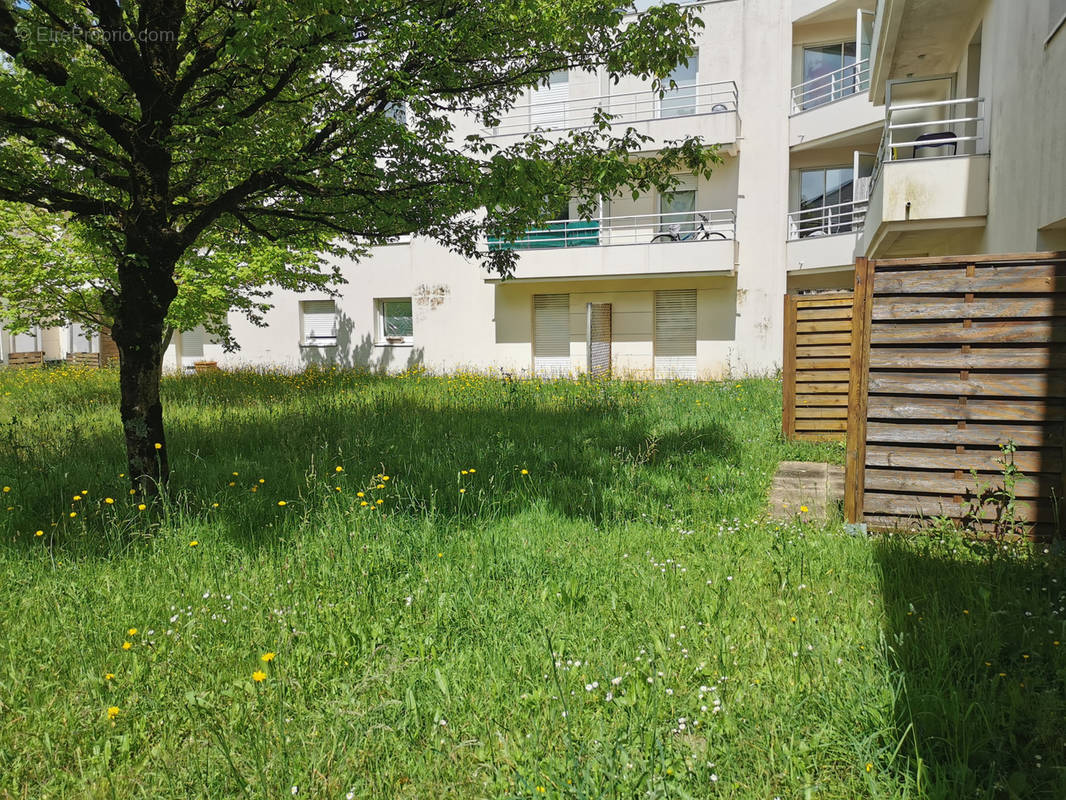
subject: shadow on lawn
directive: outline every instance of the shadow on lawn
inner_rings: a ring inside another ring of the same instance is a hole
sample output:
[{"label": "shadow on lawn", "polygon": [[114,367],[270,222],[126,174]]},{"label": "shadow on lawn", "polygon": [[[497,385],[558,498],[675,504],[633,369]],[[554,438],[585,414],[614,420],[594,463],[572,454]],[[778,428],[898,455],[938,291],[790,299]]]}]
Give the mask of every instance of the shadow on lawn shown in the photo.
[{"label": "shadow on lawn", "polygon": [[[657,508],[672,521],[688,500],[677,482],[692,479],[683,489],[694,488],[696,471],[740,462],[741,449],[732,432],[710,419],[691,426],[662,420],[612,402],[584,401],[571,407],[549,410],[521,401],[508,406],[471,404],[457,408],[398,397],[335,397],[316,405],[288,408],[283,403],[254,414],[233,414],[224,407],[208,419],[191,413],[168,420],[173,493],[188,498],[191,511],[211,513],[212,527],[238,542],[256,546],[299,532],[301,519],[312,518],[332,506],[359,505],[353,494],[375,484],[374,475],[389,474],[384,506],[394,514],[456,516],[461,512],[465,523],[519,513],[537,501],[568,517],[594,521],[655,515]],[[11,512],[14,530],[33,530],[48,516],[69,530],[79,525],[85,546],[107,553],[105,530],[109,514],[138,519],[119,473],[125,470],[121,441],[113,433],[100,430],[82,438],[76,451],[64,458],[64,475],[41,487],[36,498],[24,491],[25,504]],[[55,500],[68,500],[71,488],[87,475],[112,477],[93,481],[89,497],[98,504],[106,494],[121,499],[94,516],[88,503],[76,507],[85,512],[72,524],[65,518],[70,509]],[[477,474],[460,478],[459,472],[472,466]],[[12,456],[0,445],[0,464]],[[33,464],[22,464],[23,473],[36,471]],[[344,490],[334,496],[334,484]]]},{"label": "shadow on lawn", "polygon": [[903,543],[889,538],[876,546],[881,569],[891,659],[903,682],[896,708],[898,734],[923,798],[1066,798],[1066,626],[1064,619],[1066,573],[1062,558],[1043,554],[1027,559],[982,543]]}]

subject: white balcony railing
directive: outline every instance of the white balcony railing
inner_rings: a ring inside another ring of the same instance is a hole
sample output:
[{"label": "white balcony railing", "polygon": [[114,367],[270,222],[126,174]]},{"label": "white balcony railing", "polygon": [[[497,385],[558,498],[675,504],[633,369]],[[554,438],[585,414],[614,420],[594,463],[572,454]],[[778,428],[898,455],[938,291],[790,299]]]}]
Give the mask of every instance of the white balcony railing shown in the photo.
[{"label": "white balcony railing", "polygon": [[511,249],[521,250],[643,244],[655,243],[690,242],[732,240],[735,236],[735,209],[721,209],[703,211],[611,216],[588,219],[551,221],[539,228],[527,230],[523,236],[513,241],[491,236],[487,244],[489,250]]},{"label": "white balcony railing", "polygon": [[719,82],[676,87],[661,94],[649,90],[644,91],[594,97],[530,103],[527,107],[517,107],[504,117],[498,126],[487,131],[488,135],[497,136],[519,134],[535,130],[565,130],[592,126],[597,112],[601,110],[613,116],[612,124],[628,124],[645,121],[738,111],[738,91],[734,81]]},{"label": "white balcony railing", "polygon": [[946,100],[892,105],[886,109],[886,123],[877,154],[872,182],[876,182],[884,162],[935,156],[959,156],[976,154],[984,137],[983,97]]},{"label": "white balcony railing", "polygon": [[815,77],[793,87],[791,91],[791,113],[796,114],[832,103],[868,89],[870,78],[870,62],[868,58],[851,65],[846,66],[827,74]]},{"label": "white balcony railing", "polygon": [[841,203],[791,212],[787,215],[788,227],[788,240],[792,241],[812,237],[834,235],[861,231],[864,224],[868,201],[864,199],[848,201]]}]

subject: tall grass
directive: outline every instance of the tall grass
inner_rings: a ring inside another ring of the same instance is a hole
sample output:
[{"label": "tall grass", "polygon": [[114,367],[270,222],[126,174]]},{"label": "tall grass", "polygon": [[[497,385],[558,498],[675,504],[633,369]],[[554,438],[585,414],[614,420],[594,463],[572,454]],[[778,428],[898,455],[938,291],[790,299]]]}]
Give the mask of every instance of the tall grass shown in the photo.
[{"label": "tall grass", "polygon": [[[779,435],[780,387],[772,379],[690,384],[511,382],[475,376],[385,378],[328,370],[293,375],[246,373],[166,379],[164,386],[175,491],[159,503],[127,494],[113,373],[57,371],[0,373],[0,479],[7,488],[0,533],[0,797],[557,797],[875,797],[1062,796],[1064,663],[1055,644],[1019,631],[1058,625],[1054,555],[979,552],[958,542],[929,552],[913,541],[858,539],[802,519],[773,524],[762,517],[770,476],[781,458],[841,458],[838,446],[788,446]],[[974,669],[995,649],[996,675]],[[1045,586],[1034,596],[1017,590],[1024,581]],[[997,683],[1001,670],[1026,687]],[[913,603],[924,629],[906,615]]]}]

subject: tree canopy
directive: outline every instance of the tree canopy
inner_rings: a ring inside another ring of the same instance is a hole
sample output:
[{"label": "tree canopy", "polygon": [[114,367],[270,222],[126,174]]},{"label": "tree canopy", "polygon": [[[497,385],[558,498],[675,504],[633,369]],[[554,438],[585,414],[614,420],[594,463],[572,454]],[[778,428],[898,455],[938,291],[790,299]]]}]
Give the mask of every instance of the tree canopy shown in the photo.
[{"label": "tree canopy", "polygon": [[670,187],[680,171],[706,174],[717,159],[714,149],[695,139],[656,145],[654,157],[641,156],[646,137],[611,126],[609,114],[599,113],[595,125],[561,135],[535,131],[503,146],[486,134],[528,89],[544,84],[559,69],[602,71],[613,81],[638,74],[661,90],[671,69],[690,55],[699,18],[695,9],[667,3],[632,17],[613,0],[0,0],[0,225],[0,287],[6,315],[15,322],[92,319],[109,323],[120,353],[123,416],[132,475],[156,482],[166,478],[166,455],[158,390],[163,338],[168,328],[206,322],[223,336],[228,309],[261,315],[272,287],[329,286],[344,278],[325,256],[362,257],[375,245],[408,232],[426,236],[505,275],[515,266],[515,252],[483,247],[485,235],[516,236],[564,198],[577,196],[586,210],[602,195]]}]

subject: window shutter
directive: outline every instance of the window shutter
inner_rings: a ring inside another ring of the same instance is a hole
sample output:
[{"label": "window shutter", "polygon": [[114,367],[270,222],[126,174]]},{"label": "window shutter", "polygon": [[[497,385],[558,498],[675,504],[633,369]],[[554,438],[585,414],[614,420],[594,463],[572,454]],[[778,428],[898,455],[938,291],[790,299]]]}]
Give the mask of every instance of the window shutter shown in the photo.
[{"label": "window shutter", "polygon": [[303,320],[303,343],[308,344],[335,344],[337,330],[335,300],[322,300],[320,301],[306,301],[302,302]]},{"label": "window shutter", "polygon": [[569,294],[536,294],[534,298],[534,371],[538,376],[551,377],[568,376],[571,370],[569,324]]},{"label": "window shutter", "polygon": [[205,332],[202,326],[188,331],[182,331],[180,335],[181,355],[183,365],[187,366],[192,365],[195,361],[204,360],[204,346]]},{"label": "window shutter", "polygon": [[549,85],[539,87],[532,92],[530,102],[530,122],[533,127],[538,126],[545,128],[557,128],[564,127],[566,123],[566,102],[569,98],[569,89],[568,72],[564,70],[551,73]]},{"label": "window shutter", "polygon": [[696,379],[696,290],[655,291],[654,358],[654,374],[656,379]]}]

